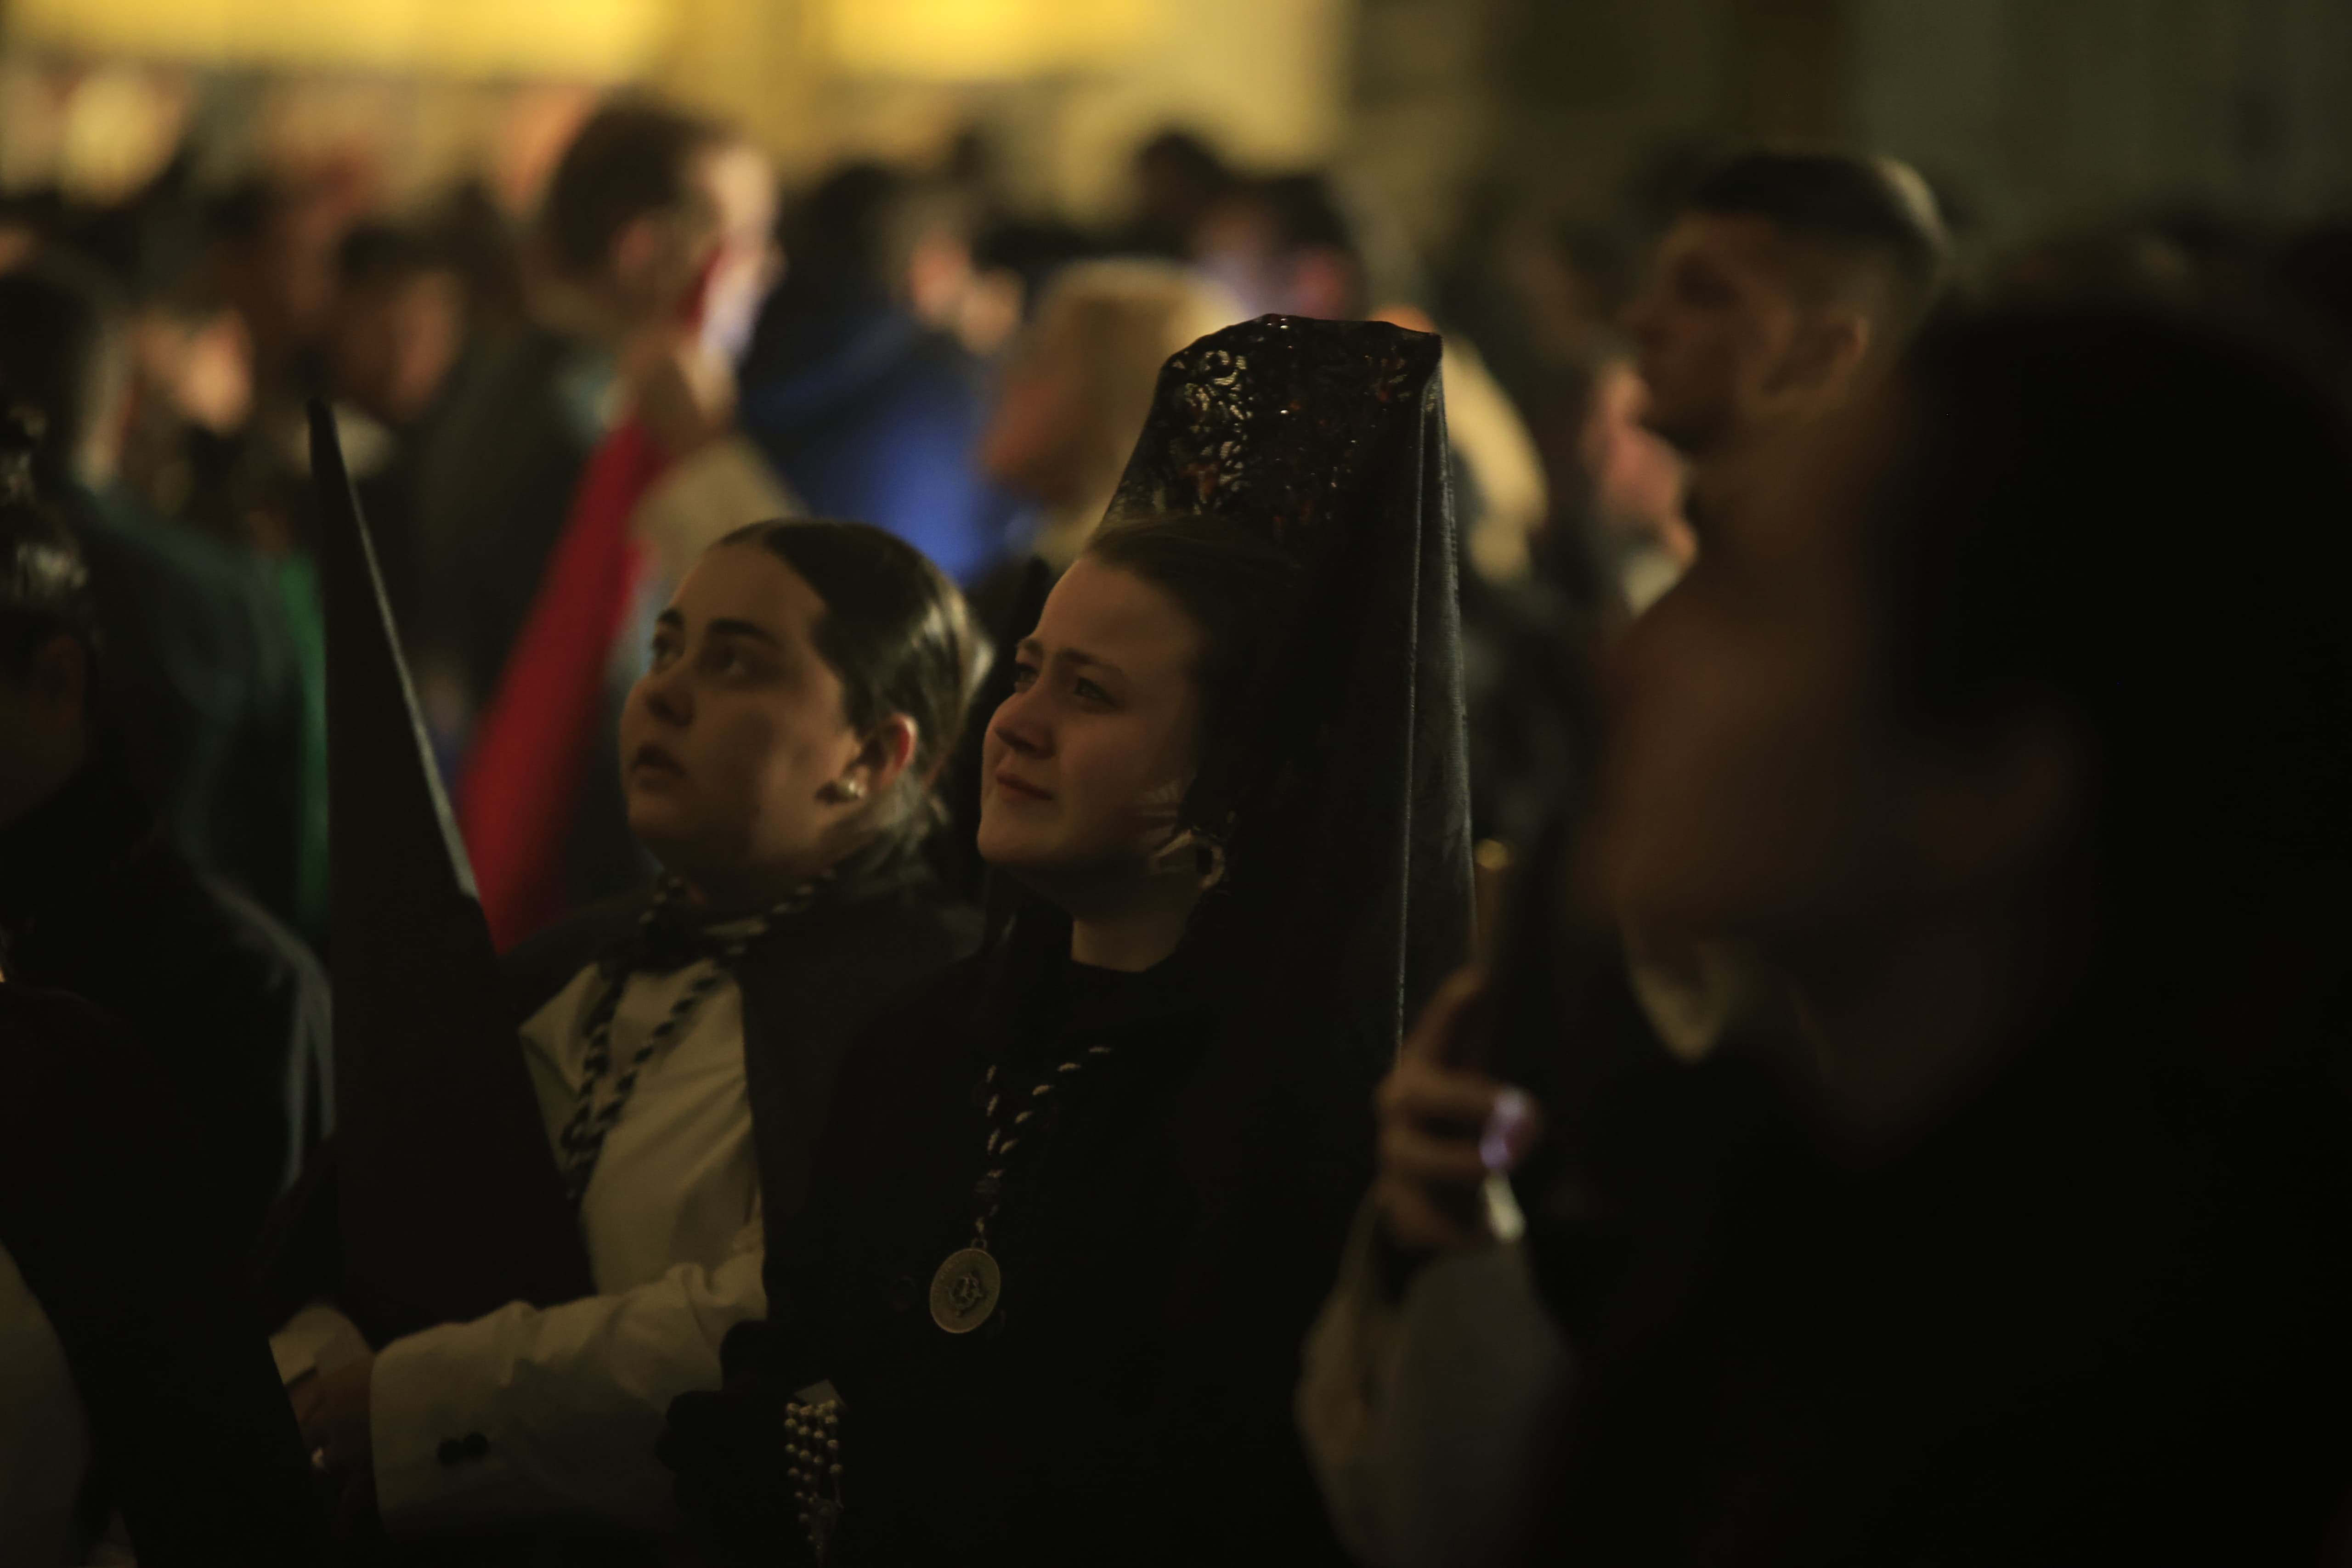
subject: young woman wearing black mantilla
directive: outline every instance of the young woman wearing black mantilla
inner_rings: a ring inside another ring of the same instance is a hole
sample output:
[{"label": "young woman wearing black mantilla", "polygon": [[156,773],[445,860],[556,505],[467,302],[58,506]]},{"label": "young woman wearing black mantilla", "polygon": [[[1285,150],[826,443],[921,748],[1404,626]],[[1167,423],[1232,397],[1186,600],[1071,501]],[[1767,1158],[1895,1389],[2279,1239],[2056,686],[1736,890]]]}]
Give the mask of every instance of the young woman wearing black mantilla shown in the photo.
[{"label": "young woman wearing black mantilla", "polygon": [[680,1400],[665,1444],[715,1556],[766,1561],[811,1547],[827,1562],[1202,1562],[1251,1554],[1296,1563],[1335,1556],[1290,1425],[1298,1348],[1369,1167],[1368,1088],[1392,1053],[1401,1016],[1464,946],[1469,891],[1453,566],[1433,338],[1385,326],[1271,319],[1217,333],[1171,359],[1150,422],[1105,528],[1049,597],[986,734],[980,852],[1020,889],[1009,927],[985,952],[871,1024],[853,1047],[810,1209],[770,1242],[771,1321],[730,1338],[727,1393]]}]

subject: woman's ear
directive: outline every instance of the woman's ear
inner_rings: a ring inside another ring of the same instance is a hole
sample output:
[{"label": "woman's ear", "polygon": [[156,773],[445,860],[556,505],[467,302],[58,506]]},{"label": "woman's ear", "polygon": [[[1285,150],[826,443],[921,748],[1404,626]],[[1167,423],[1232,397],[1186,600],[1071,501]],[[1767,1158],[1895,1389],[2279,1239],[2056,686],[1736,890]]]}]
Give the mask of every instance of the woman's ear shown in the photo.
[{"label": "woman's ear", "polygon": [[868,798],[881,798],[889,793],[912,763],[919,740],[917,723],[906,714],[892,714],[868,734],[845,777],[863,784],[862,794]]}]

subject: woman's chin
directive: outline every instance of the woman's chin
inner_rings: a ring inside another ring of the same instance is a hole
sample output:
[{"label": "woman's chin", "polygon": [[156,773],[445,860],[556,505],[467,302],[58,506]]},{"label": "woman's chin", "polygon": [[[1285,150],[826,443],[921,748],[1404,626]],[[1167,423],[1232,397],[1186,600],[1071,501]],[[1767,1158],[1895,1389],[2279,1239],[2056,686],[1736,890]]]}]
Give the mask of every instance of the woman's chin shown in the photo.
[{"label": "woman's chin", "polygon": [[992,830],[990,825],[984,818],[974,844],[982,859],[993,868],[1014,874],[1034,857],[1034,846],[1027,842],[1027,837],[1016,831]]}]

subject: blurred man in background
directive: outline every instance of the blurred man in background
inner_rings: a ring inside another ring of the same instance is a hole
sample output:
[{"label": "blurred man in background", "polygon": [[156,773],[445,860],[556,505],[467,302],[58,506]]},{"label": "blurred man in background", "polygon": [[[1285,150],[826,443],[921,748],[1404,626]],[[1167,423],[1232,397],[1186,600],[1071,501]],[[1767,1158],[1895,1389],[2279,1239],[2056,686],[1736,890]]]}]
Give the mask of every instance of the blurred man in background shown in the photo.
[{"label": "blurred man in background", "polygon": [[[1716,1051],[1727,1037],[1779,1039],[1784,1023],[1745,954],[1635,922],[1613,904],[1594,914],[1575,847],[1594,758],[1580,754],[1554,791],[1555,812],[1513,931],[1546,979],[1517,981],[1505,1007],[1466,979],[1417,1035],[1383,1092],[1384,1165],[1348,1268],[1311,1343],[1301,1415],[1336,1513],[1355,1547],[1381,1564],[1507,1561],[1534,1518],[1538,1450],[1571,1367],[1553,1321],[1538,1303],[1516,1241],[1517,1208],[1491,1223],[1475,1170],[1447,1199],[1428,1203],[1428,1130],[1487,1121],[1505,1067],[1486,1060],[1487,1019],[1507,1010],[1521,1031],[1571,1030],[1614,1069],[1592,1114],[1610,1121],[1608,1095]],[[1625,313],[1640,349],[1643,389],[1606,365],[1584,395],[1591,476],[1631,497],[1664,476],[1610,472],[1636,455],[1624,432],[1630,395],[1646,391],[1645,422],[1694,462],[1702,502],[1735,510],[1747,477],[1892,363],[1926,313],[1942,270],[1942,232],[1907,170],[1864,158],[1759,153],[1735,159],[1704,179],[1662,247],[1651,288]],[[1646,588],[1625,572],[1621,590],[1644,608],[1693,558],[1674,509],[1636,507],[1665,560]],[[1599,1142],[1654,1172],[1673,1164],[1675,1136],[1633,1104]],[[1501,1117],[1483,1157],[1507,1167],[1537,1121],[1516,1089],[1516,1113]],[[1496,725],[1482,723],[1474,689],[1473,776],[1483,793],[1497,788]],[[1526,1196],[1538,1226],[1582,1190],[1549,1175]],[[1582,695],[1572,678],[1541,694],[1555,710]],[[1554,670],[1582,651],[1553,647]]]},{"label": "blurred man in background", "polygon": [[[592,450],[623,409],[635,405],[675,459],[724,445],[733,395],[729,356],[774,273],[772,175],[763,158],[723,127],[665,107],[626,101],[600,110],[577,134],[553,175],[529,253],[530,316],[486,344],[420,459],[421,573],[428,643],[438,654],[439,721],[459,733],[492,692],[530,609]],[[762,476],[737,462],[719,461],[718,487],[759,491]],[[775,506],[772,482],[751,510]]]},{"label": "blurred man in background", "polygon": [[1843,403],[1863,380],[1885,369],[1927,317],[1948,268],[1948,245],[1930,192],[1915,173],[1895,161],[1834,154],[1765,153],[1733,159],[1699,180],[1661,244],[1648,287],[1625,310],[1624,324],[1638,346],[1646,424],[1684,453],[1694,466],[1692,508],[1696,511],[1727,504],[1761,452]]}]

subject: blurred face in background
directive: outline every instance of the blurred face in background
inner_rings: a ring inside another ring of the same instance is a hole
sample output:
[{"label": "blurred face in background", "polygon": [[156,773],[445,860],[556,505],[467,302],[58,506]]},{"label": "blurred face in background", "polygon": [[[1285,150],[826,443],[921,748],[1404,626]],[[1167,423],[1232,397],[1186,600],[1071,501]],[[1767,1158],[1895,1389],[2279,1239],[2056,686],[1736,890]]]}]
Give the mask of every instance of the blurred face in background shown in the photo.
[{"label": "blurred face in background", "polygon": [[394,426],[407,425],[424,413],[439,390],[457,354],[464,329],[464,287],[453,270],[425,268],[342,289],[329,342],[330,364],[339,392],[374,416]]},{"label": "blurred face in background", "polygon": [[1014,689],[989,723],[983,751],[979,849],[985,859],[1075,914],[1116,904],[1145,885],[1150,853],[1166,839],[1179,800],[1198,768],[1203,709],[1194,671],[1201,634],[1171,597],[1132,574],[1082,555],[1052,591],[1035,630],[1017,649]]},{"label": "blurred face in background", "polygon": [[290,374],[304,351],[314,348],[325,334],[336,300],[335,250],[352,221],[348,205],[330,184],[279,192],[256,233],[224,246],[215,258],[215,280],[220,295],[240,314],[251,334],[257,363],[264,378]]},{"label": "blurred face in background", "polygon": [[764,154],[745,143],[727,142],[705,147],[689,156],[684,201],[676,206],[644,214],[623,227],[613,242],[610,279],[629,326],[659,329],[678,326],[699,291],[700,342],[731,362],[747,344],[762,300],[779,274],[782,256],[775,241],[776,195],[773,172]]},{"label": "blurred face in background", "polygon": [[1638,346],[1640,374],[1647,391],[1643,422],[1686,455],[1701,458],[1730,445],[1778,411],[1804,314],[1791,284],[1780,238],[1770,220],[1759,216],[1691,213],[1676,223],[1663,242],[1647,288],[1626,308],[1622,323]]},{"label": "blurred face in background", "polygon": [[1286,249],[1275,216],[1256,202],[1237,197],[1216,205],[1202,221],[1194,241],[1194,256],[1200,269],[1240,301],[1248,319],[1269,312],[1330,320],[1360,318],[1362,280],[1357,263],[1337,248],[1314,245]]},{"label": "blurred face in background", "polygon": [[1087,405],[1087,380],[1085,365],[1060,311],[1047,313],[1014,351],[1000,386],[998,402],[979,445],[978,461],[992,480],[1051,505],[1080,501],[1091,471],[1087,436],[1097,421]]},{"label": "blurred face in background", "polygon": [[842,683],[812,640],[826,607],[813,587],[772,552],[751,545],[719,546],[707,552],[686,577],[657,625],[650,668],[631,691],[619,725],[624,783],[631,830],[666,867],[714,901],[741,902],[729,889],[757,889],[776,898],[827,863],[827,849],[856,806],[833,787],[852,770],[863,745],[845,714]]},{"label": "blurred face in background", "polygon": [[227,436],[242,427],[251,412],[256,393],[253,342],[242,317],[230,309],[200,315],[182,313],[158,307],[142,311],[133,321],[131,335],[134,384],[143,412],[183,420],[217,435]]}]

